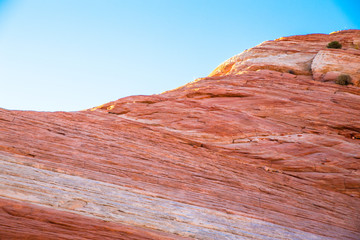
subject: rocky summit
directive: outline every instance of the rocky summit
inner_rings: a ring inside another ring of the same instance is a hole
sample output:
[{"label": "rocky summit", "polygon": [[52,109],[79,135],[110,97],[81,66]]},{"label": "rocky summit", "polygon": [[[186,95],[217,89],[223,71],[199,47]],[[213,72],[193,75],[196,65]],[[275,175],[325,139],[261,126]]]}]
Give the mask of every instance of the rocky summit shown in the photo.
[{"label": "rocky summit", "polygon": [[[360,239],[360,30],[347,30],[332,33],[285,37],[263,43],[231,58],[220,65],[208,77],[200,78],[179,88],[155,95],[126,97],[88,110],[75,112],[41,112],[0,110],[0,239],[247,239]],[[331,41],[338,41],[343,48],[326,48]],[[341,75],[347,75],[347,84],[337,82]]]}]

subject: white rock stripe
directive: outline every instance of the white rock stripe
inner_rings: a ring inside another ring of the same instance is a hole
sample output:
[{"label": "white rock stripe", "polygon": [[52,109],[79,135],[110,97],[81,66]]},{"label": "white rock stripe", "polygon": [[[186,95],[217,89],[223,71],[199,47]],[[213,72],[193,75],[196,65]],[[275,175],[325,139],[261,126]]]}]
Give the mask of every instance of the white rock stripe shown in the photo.
[{"label": "white rock stripe", "polygon": [[233,214],[228,214],[218,211],[166,199],[158,195],[147,192],[84,178],[18,164],[19,159],[0,155],[0,197],[14,199],[76,213],[105,220],[150,228],[198,239],[321,239],[330,239],[321,236],[251,218]]}]

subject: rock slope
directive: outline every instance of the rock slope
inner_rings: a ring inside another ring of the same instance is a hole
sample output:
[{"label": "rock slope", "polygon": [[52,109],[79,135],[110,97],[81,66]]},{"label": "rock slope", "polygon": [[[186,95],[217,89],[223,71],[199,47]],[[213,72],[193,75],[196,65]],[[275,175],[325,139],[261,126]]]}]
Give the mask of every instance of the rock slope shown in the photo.
[{"label": "rock slope", "polygon": [[[354,84],[358,86],[360,83],[360,37],[359,30],[347,30],[345,31],[335,32],[329,35],[323,34],[314,34],[299,36],[283,37],[274,41],[267,41],[255,47],[233,57],[223,63],[212,72],[209,76],[220,76],[240,74],[244,71],[254,71],[262,69],[272,70],[286,73],[290,72],[299,75],[312,75],[315,80],[328,81],[334,81],[337,75],[342,74],[347,74],[351,76]],[[328,43],[336,40],[342,44],[342,49],[337,49],[325,48]]]},{"label": "rock slope", "polygon": [[[282,38],[265,42],[224,62],[208,76],[162,94],[147,96],[131,96],[84,111],[74,112],[41,112],[0,110],[0,239],[311,239],[360,239],[360,90],[358,86],[360,69],[359,30],[347,30],[329,34],[315,34]],[[350,75],[353,85],[344,86],[334,84],[335,77],[341,73]],[[343,45],[343,49],[326,49],[327,42],[337,40]]]}]

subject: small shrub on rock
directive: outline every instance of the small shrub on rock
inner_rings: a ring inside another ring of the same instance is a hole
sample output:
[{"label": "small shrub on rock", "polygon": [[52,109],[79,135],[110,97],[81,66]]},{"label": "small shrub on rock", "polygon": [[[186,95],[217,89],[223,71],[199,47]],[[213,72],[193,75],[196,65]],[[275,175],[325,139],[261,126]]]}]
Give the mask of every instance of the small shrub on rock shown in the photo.
[{"label": "small shrub on rock", "polygon": [[289,70],[288,73],[292,74],[296,74],[295,73],[293,70]]},{"label": "small shrub on rock", "polygon": [[328,42],[327,48],[341,49],[342,47],[342,45],[337,41],[333,41],[329,43]]},{"label": "small shrub on rock", "polygon": [[349,75],[345,74],[342,74],[338,76],[335,82],[336,84],[343,85],[347,85],[351,83],[351,77]]}]

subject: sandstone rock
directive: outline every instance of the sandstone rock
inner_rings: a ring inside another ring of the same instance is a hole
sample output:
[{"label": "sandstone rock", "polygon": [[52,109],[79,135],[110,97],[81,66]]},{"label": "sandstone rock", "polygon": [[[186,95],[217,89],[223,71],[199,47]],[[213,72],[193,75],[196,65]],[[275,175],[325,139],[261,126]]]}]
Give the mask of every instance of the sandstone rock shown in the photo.
[{"label": "sandstone rock", "polygon": [[[360,80],[360,51],[358,45],[360,34],[360,30],[347,30],[333,33],[329,35],[323,34],[314,34],[299,36],[284,37],[273,41],[267,41],[259,45],[233,57],[218,66],[209,76],[220,76],[242,74],[243,71],[254,71],[264,69],[272,70],[280,72],[292,72],[298,75],[313,75],[315,80],[326,81],[333,81],[336,74],[333,72],[338,72],[350,75],[355,85],[359,85]],[[326,49],[327,43],[337,40],[343,45],[343,49]]]},{"label": "sandstone rock", "polygon": [[316,78],[320,79],[324,81],[336,81],[336,79],[343,73],[336,71],[328,71],[330,72],[326,72],[323,76],[322,78],[322,74],[314,74],[314,76],[317,76],[313,78],[317,79]]},{"label": "sandstone rock", "polygon": [[[156,95],[126,97],[85,111],[73,112],[41,112],[0,110],[0,239],[240,239],[357,239],[360,234],[360,143],[360,88],[352,85],[342,86],[329,82],[315,81],[309,67],[313,57],[322,52],[339,54],[342,59],[357,52],[352,43],[360,31],[348,30],[327,35],[319,34],[287,37],[265,43],[248,51],[244,56],[237,55],[207,77],[198,79],[179,88]],[[337,52],[326,49],[326,43],[338,39],[345,47]],[[334,71],[332,64],[326,72],[323,67],[316,68],[327,78],[332,78]],[[342,73],[354,58],[340,62]],[[318,55],[315,66],[325,66]],[[296,74],[287,73],[291,68]]]},{"label": "sandstone rock", "polygon": [[353,43],[353,47],[358,50],[359,48],[360,50],[360,38],[354,38]]},{"label": "sandstone rock", "polygon": [[314,79],[319,80],[325,80],[324,77],[327,73],[332,72],[337,72],[342,74],[346,74],[350,75],[354,84],[358,85],[360,81],[360,50],[350,52],[345,50],[335,49],[329,49],[327,50],[322,50],[318,52],[313,61],[311,67],[314,75]]},{"label": "sandstone rock", "polygon": [[297,74],[308,75],[312,74],[310,68],[312,60],[316,54],[316,49],[319,49],[324,46],[320,43],[313,44],[312,48],[304,48],[301,44],[301,42],[293,42],[290,44],[286,41],[268,41],[231,58],[222,64],[212,72],[209,76],[221,76],[229,74],[241,74],[242,71],[253,71],[261,69],[275,70],[281,72],[287,72],[292,71]]}]

